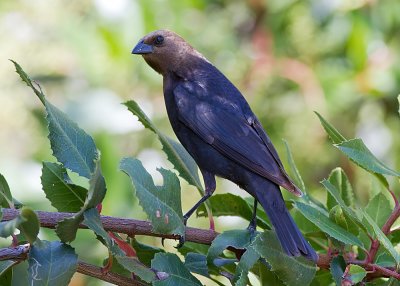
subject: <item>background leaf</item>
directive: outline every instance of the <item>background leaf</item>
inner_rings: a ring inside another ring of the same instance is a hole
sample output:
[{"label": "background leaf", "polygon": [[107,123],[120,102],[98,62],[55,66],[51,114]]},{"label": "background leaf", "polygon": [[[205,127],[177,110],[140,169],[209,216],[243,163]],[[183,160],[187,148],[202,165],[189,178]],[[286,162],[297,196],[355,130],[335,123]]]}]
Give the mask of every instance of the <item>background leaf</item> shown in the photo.
[{"label": "background leaf", "polygon": [[373,197],[369,202],[366,208],[366,212],[380,228],[384,225],[393,210],[393,209],[390,204],[390,201],[381,193],[379,193]]},{"label": "background leaf", "polygon": [[208,263],[213,263],[216,258],[227,248],[231,246],[238,249],[244,249],[250,244],[251,240],[251,234],[249,230],[245,229],[246,230],[234,230],[226,231],[218,235],[213,241],[208,251],[207,255],[207,259]]},{"label": "background leaf", "polygon": [[57,160],[70,170],[79,174],[89,179],[95,168],[95,162],[98,158],[98,153],[95,145],[93,139],[74,122],[69,119],[66,114],[62,112],[56,107],[46,100],[45,95],[37,84],[38,88],[35,87],[29,77],[23,70],[21,66],[14,61],[12,61],[16,67],[16,71],[24,82],[30,87],[39,98],[45,107],[47,114],[46,119],[48,123],[49,135],[48,135],[53,153]]},{"label": "background leaf", "polygon": [[77,212],[83,207],[87,194],[87,190],[80,186],[71,183],[66,170],[61,164],[47,162],[43,162],[42,173],[41,180],[43,188],[47,198],[51,202],[52,206],[56,208],[60,212]]},{"label": "background leaf", "polygon": [[154,257],[156,253],[160,253],[158,252],[164,253],[164,250],[160,248],[145,244],[142,243],[138,241],[134,238],[132,238],[131,243],[132,246],[135,251],[137,256],[140,261],[149,267],[150,267],[151,263],[151,261]]},{"label": "background leaf", "polygon": [[207,265],[207,259],[206,255],[201,254],[197,253],[191,253],[193,252],[186,254],[184,264],[189,271],[195,273],[199,274],[206,277],[210,277],[209,271]]},{"label": "background leaf", "polygon": [[135,257],[120,256],[116,256],[117,261],[126,269],[133,273],[139,277],[144,281],[149,283],[155,280],[156,276],[155,272],[142,263]]},{"label": "background leaf", "polygon": [[283,140],[285,147],[287,155],[288,161],[291,171],[291,172],[294,176],[295,180],[297,186],[299,186],[304,195],[305,193],[306,195],[306,188],[304,182],[298,169],[294,161],[292,153],[288,143],[286,140]]},{"label": "background leaf", "polygon": [[360,266],[352,264],[350,264],[350,267],[348,273],[348,277],[354,285],[355,284],[360,283],[365,277],[367,274],[366,270]]},{"label": "background leaf", "polygon": [[[343,201],[347,206],[352,207],[354,204],[354,193],[351,185],[343,169],[339,168],[335,168],[330,174],[328,178],[328,181],[335,187]],[[336,199],[334,199],[330,193],[328,193],[327,200],[327,205],[328,209],[330,209],[335,205],[337,204]]]},{"label": "background leaf", "polygon": [[287,285],[309,285],[316,273],[316,267],[314,263],[302,257],[292,257],[283,252],[279,242],[276,237],[275,233],[271,231],[265,231],[265,232],[257,236],[252,245],[253,249],[271,265],[271,270]]},{"label": "background leaf", "polygon": [[247,277],[250,270],[255,264],[259,259],[261,255],[250,246],[245,252],[242,256],[237,266],[234,278],[235,284],[235,286],[244,286],[248,285],[248,277]]},{"label": "background leaf", "polygon": [[62,242],[69,242],[74,240],[80,223],[83,221],[84,217],[83,213],[90,208],[94,208],[101,203],[105,196],[106,192],[106,188],[105,181],[100,168],[100,163],[97,161],[95,173],[92,176],[89,182],[89,188],[87,197],[84,205],[79,212],[74,215],[59,222],[56,227],[56,232]]},{"label": "background leaf", "polygon": [[194,277],[180,260],[177,255],[170,253],[157,253],[152,261],[151,266],[154,270],[167,273],[170,276],[164,280],[152,282],[154,286],[189,286],[202,285],[200,281],[195,277]]},{"label": "background leaf", "polygon": [[361,139],[357,138],[342,142],[339,144],[334,145],[351,159],[351,160],[364,169],[372,173],[375,173],[383,175],[389,175],[393,176],[400,177],[400,173],[397,172],[391,169],[384,164],[374,156]]},{"label": "background leaf", "polygon": [[113,255],[118,256],[125,256],[125,254],[118,246],[114,241],[115,240],[111,239],[107,232],[104,230],[98,210],[95,208],[90,208],[83,213],[84,219],[83,223],[96,234],[96,235],[101,237],[101,241],[108,249]]},{"label": "background leaf", "polygon": [[356,245],[362,248],[364,248],[363,244],[357,237],[331,221],[326,215],[316,208],[312,207],[300,202],[295,202],[295,207],[308,219],[312,222],[320,229],[326,233],[330,236],[348,245]]},{"label": "background leaf", "polygon": [[193,159],[183,146],[174,140],[165,135],[159,131],[139,106],[135,101],[131,100],[123,104],[128,107],[128,110],[138,117],[139,121],[147,128],[154,132],[158,136],[160,141],[167,156],[169,161],[173,164],[174,168],[178,171],[180,176],[184,179],[190,184],[196,187],[203,194],[204,192],[198,174],[198,170],[197,165]]},{"label": "background leaf", "polygon": [[75,253],[73,248],[68,245],[55,241],[51,242],[47,241],[40,241],[40,243],[36,243],[31,248],[28,259],[29,265],[28,272],[30,284],[34,286],[53,285],[60,285],[58,286],[68,285],[72,277],[76,270],[78,257]]},{"label": "background leaf", "polygon": [[141,205],[152,223],[154,231],[160,233],[184,235],[184,229],[181,205],[180,186],[179,181],[175,174],[170,171],[163,169],[157,169],[163,177],[163,186],[155,186],[152,178],[139,160],[131,158],[124,158],[120,164],[120,169],[128,175],[131,179],[135,188],[137,196]]},{"label": "background leaf", "polygon": [[0,285],[5,286],[10,286],[12,285],[13,269],[12,267],[17,263],[14,261],[8,260],[4,260],[6,261],[0,261]]},{"label": "background leaf", "polygon": [[14,207],[13,200],[9,186],[5,178],[1,173],[0,175],[0,206],[5,208],[9,207],[13,208]]},{"label": "background leaf", "polygon": [[336,286],[341,286],[342,284],[342,278],[346,267],[346,263],[343,257],[339,255],[333,258],[330,264],[330,272],[335,282]]},{"label": "background leaf", "polygon": [[35,242],[39,233],[40,227],[40,223],[38,217],[35,212],[31,209],[27,207],[23,207],[20,211],[20,216],[23,217],[23,220],[19,226],[19,228],[24,235],[30,244],[31,243]]},{"label": "background leaf", "polygon": [[319,113],[314,111],[315,113],[318,117],[322,125],[332,142],[332,143],[337,144],[338,144],[346,140],[344,136],[334,127],[322,117]]}]

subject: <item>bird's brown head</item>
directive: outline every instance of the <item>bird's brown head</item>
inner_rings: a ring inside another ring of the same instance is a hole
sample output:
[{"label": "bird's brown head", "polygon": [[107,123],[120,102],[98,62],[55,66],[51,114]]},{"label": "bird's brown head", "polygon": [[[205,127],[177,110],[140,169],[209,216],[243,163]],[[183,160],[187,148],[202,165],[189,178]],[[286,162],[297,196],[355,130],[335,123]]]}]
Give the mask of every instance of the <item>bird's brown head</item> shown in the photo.
[{"label": "bird's brown head", "polygon": [[172,31],[166,30],[157,30],[146,35],[139,41],[132,51],[132,54],[137,54],[142,55],[146,62],[157,72],[164,75],[169,72],[174,72],[184,66],[190,66],[189,61],[193,60],[193,57],[205,59],[200,53],[199,53],[181,37]]}]

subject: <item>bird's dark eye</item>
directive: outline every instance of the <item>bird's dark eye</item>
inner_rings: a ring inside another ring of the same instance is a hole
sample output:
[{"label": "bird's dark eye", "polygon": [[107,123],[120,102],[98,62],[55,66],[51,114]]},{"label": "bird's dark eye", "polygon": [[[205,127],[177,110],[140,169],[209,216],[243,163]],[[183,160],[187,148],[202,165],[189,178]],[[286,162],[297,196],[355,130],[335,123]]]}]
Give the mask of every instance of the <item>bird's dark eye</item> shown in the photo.
[{"label": "bird's dark eye", "polygon": [[160,35],[159,35],[155,38],[154,43],[157,45],[161,45],[164,41],[164,37]]}]

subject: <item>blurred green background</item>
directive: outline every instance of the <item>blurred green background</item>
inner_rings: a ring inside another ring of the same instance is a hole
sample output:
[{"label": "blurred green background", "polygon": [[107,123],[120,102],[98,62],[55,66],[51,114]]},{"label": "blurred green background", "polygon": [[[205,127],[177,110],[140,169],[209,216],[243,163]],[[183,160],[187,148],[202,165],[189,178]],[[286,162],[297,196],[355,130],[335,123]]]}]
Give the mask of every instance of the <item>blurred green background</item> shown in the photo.
[{"label": "blurred green background", "polygon": [[[124,217],[146,218],[133,195],[131,183],[118,169],[119,160],[126,156],[135,156],[141,160],[158,183],[162,182],[156,167],[172,168],[154,134],[144,129],[120,103],[130,99],[137,101],[159,128],[174,137],[166,116],[162,93],[162,78],[147,66],[141,58],[130,54],[131,49],[142,36],[155,29],[164,28],[173,30],[182,36],[221,70],[243,93],[262,122],[286,165],[286,158],[282,138],[288,141],[306,185],[315,197],[323,201],[326,195],[319,183],[336,166],[343,167],[351,179],[361,206],[367,202],[375,186],[364,172],[356,170],[329,142],[313,111],[318,111],[341,131],[346,137],[361,137],[376,156],[395,169],[400,169],[400,125],[397,96],[400,92],[400,2],[396,0],[315,0],[305,1],[283,0],[214,0],[154,1],[106,0],[86,1],[2,0],[0,6],[0,171],[7,179],[15,197],[25,204],[40,210],[54,210],[41,191],[41,160],[54,161],[50,151],[42,106],[32,92],[22,83],[8,59],[16,60],[36,81],[40,82],[49,100],[64,111],[94,138],[102,156],[102,164],[108,187],[108,191],[103,208],[103,214]],[[83,260],[99,264],[106,255],[106,248],[94,243],[94,235],[88,231],[80,231],[73,245]],[[225,217],[217,219],[217,230],[244,228],[248,223],[238,218]],[[184,211],[200,198],[196,190],[181,180]],[[229,182],[218,181],[217,193],[227,192],[248,195]],[[70,285],[105,285],[100,282],[77,274]],[[188,223],[193,226],[207,227],[207,219],[192,219]],[[159,238],[138,238],[146,243],[160,245]],[[44,230],[40,237],[47,239],[57,239],[52,232]],[[399,186],[395,181],[394,189],[398,194]],[[1,245],[7,245],[10,241],[0,240]],[[176,242],[168,242],[169,250]]]}]

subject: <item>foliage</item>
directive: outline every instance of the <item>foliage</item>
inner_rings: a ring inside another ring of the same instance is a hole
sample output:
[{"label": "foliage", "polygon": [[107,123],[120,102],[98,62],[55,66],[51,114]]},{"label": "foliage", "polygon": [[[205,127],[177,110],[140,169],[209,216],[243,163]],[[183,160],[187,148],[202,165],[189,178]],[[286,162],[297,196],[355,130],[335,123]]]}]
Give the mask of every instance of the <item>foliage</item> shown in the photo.
[{"label": "foliage", "polygon": [[[373,154],[360,139],[347,139],[321,115],[317,114],[333,145],[359,167],[378,178],[384,188],[372,197],[365,208],[361,208],[354,194],[354,189],[343,169],[337,167],[321,183],[327,192],[326,202],[319,201],[308,193],[300,200],[286,202],[293,205],[295,210],[305,217],[299,225],[318,253],[320,258],[316,265],[302,257],[289,257],[282,250],[273,230],[269,230],[268,220],[262,212],[257,212],[257,224],[263,231],[254,235],[247,230],[233,230],[221,232],[207,248],[188,243],[180,251],[184,258],[183,262],[176,254],[141,243],[133,238],[122,239],[118,234],[108,232],[104,229],[100,214],[102,202],[106,196],[107,186],[100,167],[101,158],[92,137],[47,100],[39,85],[32,81],[19,65],[13,61],[17,71],[22,79],[35,93],[46,109],[50,144],[57,163],[43,162],[41,182],[47,199],[59,212],[73,212],[70,217],[59,222],[55,229],[60,241],[46,241],[38,238],[40,223],[35,211],[27,206],[22,207],[17,218],[0,222],[0,235],[5,238],[12,237],[12,247],[28,243],[28,279],[32,285],[67,285],[78,267],[78,256],[70,244],[83,224],[96,234],[97,239],[106,247],[109,253],[108,262],[115,260],[112,271],[121,275],[135,274],[138,285],[203,285],[192,273],[198,274],[211,283],[223,285],[221,276],[228,278],[232,285],[246,285],[252,282],[247,275],[251,272],[261,281],[274,281],[274,285],[308,285],[320,282],[351,285],[359,283],[393,283],[378,280],[383,277],[400,278],[398,271],[400,256],[396,248],[399,242],[396,229],[393,233],[391,227],[400,214],[400,206],[386,176],[400,177],[400,173],[388,167]],[[185,235],[182,214],[179,179],[173,171],[159,168],[164,185],[156,185],[152,177],[137,158],[123,158],[119,166],[132,180],[136,195],[152,226],[155,235]],[[135,102],[125,103],[145,126],[158,135],[171,162],[183,179],[201,189],[194,162],[180,144],[170,140],[157,130],[155,126]],[[217,194],[209,200],[214,216],[238,216],[246,220],[251,220],[251,202],[233,194]],[[3,208],[15,208],[15,200],[4,177],[0,176],[0,201]],[[15,263],[6,260],[1,263],[0,281],[5,285],[12,285]],[[287,142],[285,142],[288,154],[290,168],[305,192],[306,186],[295,163]],[[77,173],[80,179],[75,182],[69,174]],[[390,193],[395,199],[392,205],[385,193]],[[202,216],[208,215],[203,208],[197,213]],[[16,228],[23,235],[15,236]],[[87,188],[81,184],[86,180]],[[318,231],[307,232],[307,228]]]}]

